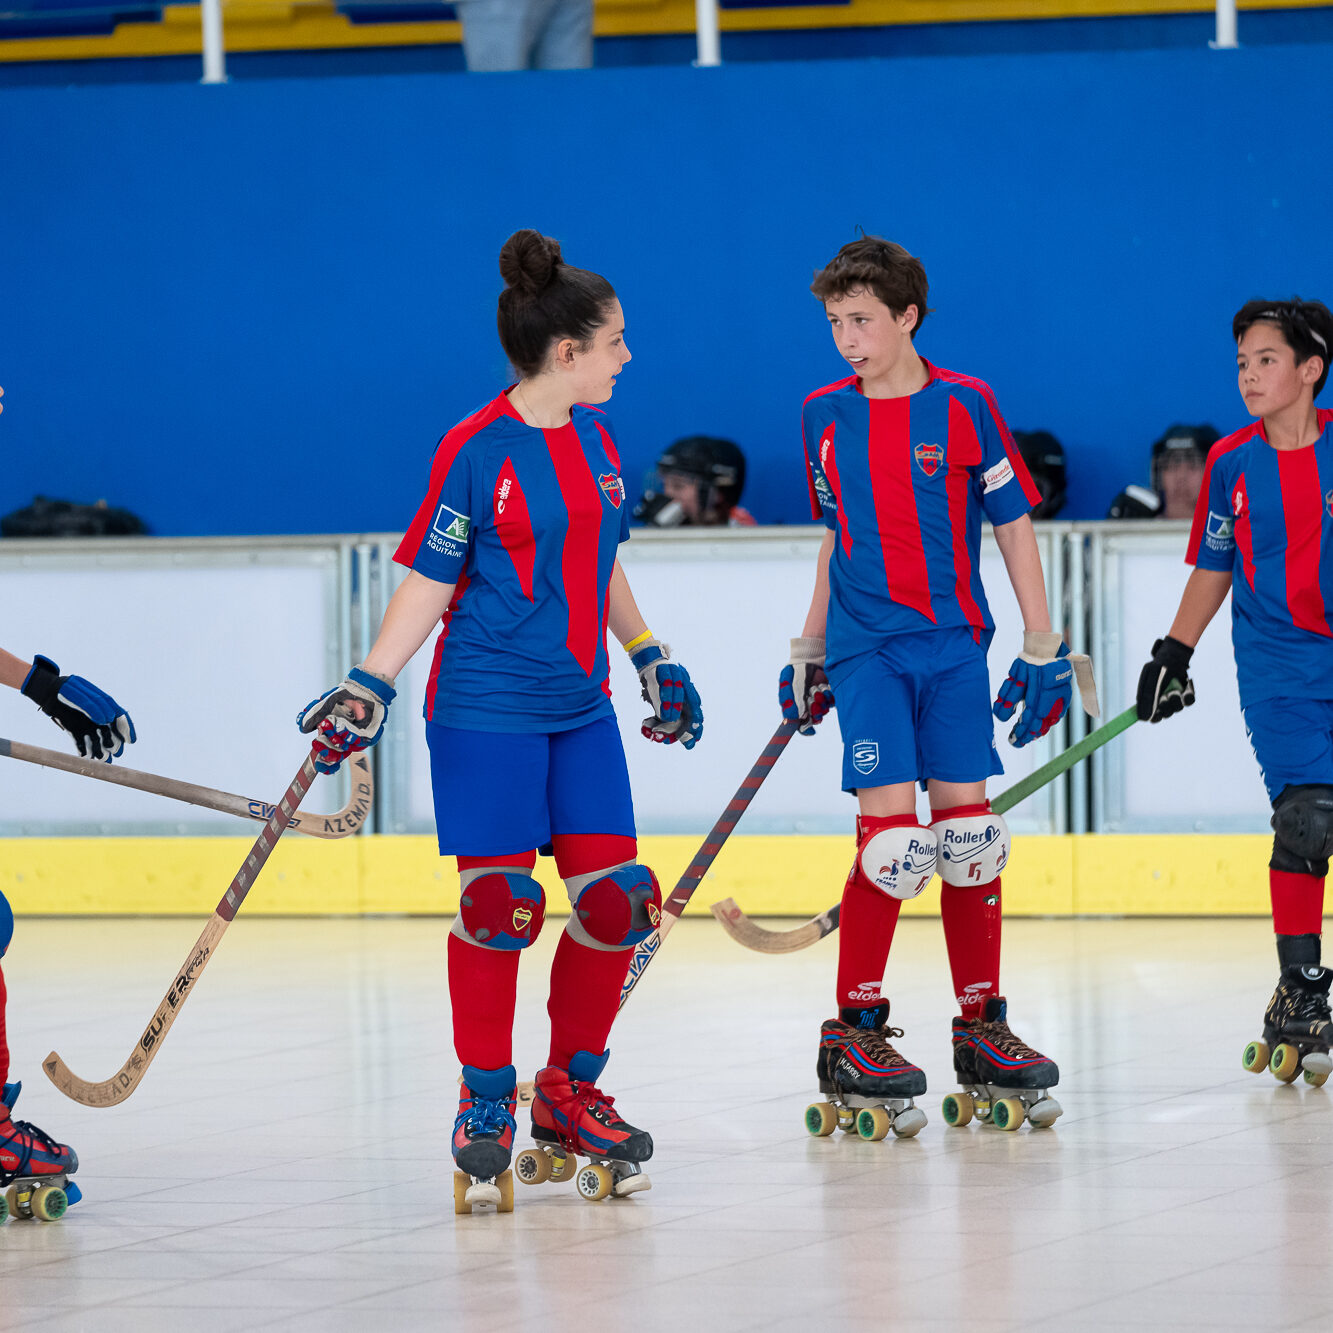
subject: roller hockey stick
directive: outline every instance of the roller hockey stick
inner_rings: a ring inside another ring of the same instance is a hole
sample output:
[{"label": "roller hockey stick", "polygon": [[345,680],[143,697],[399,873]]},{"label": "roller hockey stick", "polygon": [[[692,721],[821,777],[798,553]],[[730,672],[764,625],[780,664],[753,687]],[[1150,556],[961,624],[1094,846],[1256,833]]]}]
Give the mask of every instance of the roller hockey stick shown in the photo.
[{"label": "roller hockey stick", "polygon": [[[166,797],[205,808],[258,821],[268,821],[274,809],[267,803],[142,771],[92,761],[0,737],[0,756],[59,770]],[[338,839],[359,831],[373,801],[374,783],[368,755],[359,752],[346,761],[351,772],[352,796],[343,808],[328,815],[293,815],[289,825],[292,830],[317,838]]]},{"label": "roller hockey stick", "polygon": [[[710,910],[730,936],[745,947],[764,953],[786,953],[802,950],[835,931],[839,926],[840,904],[836,904],[804,924],[789,930],[770,930],[756,925],[731,897],[712,905]],[[1130,727],[1137,719],[1136,707],[1131,707],[1085,737],[996,797],[991,804],[995,813],[1002,813],[1012,808]]]},{"label": "roller hockey stick", "polygon": [[52,1051],[43,1063],[49,1078],[62,1093],[80,1103],[94,1108],[115,1105],[129,1097],[139,1085],[190,992],[220,942],[223,935],[316,776],[313,753],[307,757],[248,854],[127,1061],[119,1072],[101,1083],[91,1083],[74,1075],[57,1053]]},{"label": "roller hockey stick", "polygon": [[663,903],[663,914],[657,930],[636,946],[627,977],[622,988],[619,1007],[623,1006],[684,909],[723,846],[795,731],[797,722],[784,719],[737,790],[673,890]]}]

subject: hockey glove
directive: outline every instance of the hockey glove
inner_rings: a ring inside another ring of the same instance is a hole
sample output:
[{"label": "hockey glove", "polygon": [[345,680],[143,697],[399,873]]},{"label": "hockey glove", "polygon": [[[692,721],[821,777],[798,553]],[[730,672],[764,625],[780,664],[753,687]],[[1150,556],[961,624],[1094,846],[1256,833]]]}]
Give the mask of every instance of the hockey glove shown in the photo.
[{"label": "hockey glove", "polygon": [[136,741],[136,733],[130,716],[108,695],[82,677],[60,674],[59,667],[49,659],[38,655],[21,688],[22,693],[33,700],[44,713],[74,737],[80,755],[109,763],[123,752],[125,746]]},{"label": "hockey glove", "polygon": [[1194,650],[1182,642],[1168,636],[1154,642],[1151,660],[1142,668],[1138,684],[1136,706],[1138,719],[1156,723],[1181,711],[1195,702],[1195,691],[1188,669]]},{"label": "hockey glove", "polygon": [[825,656],[825,640],[821,638],[795,638],[790,641],[791,661],[780,671],[778,696],[784,718],[797,722],[800,735],[813,735],[817,726],[834,706],[834,696],[824,668]]},{"label": "hockey glove", "polygon": [[642,698],[653,711],[653,715],[643,720],[641,730],[645,738],[658,743],[670,744],[680,741],[688,751],[702,736],[703,717],[699,695],[684,667],[670,660],[670,646],[655,639],[648,639],[633,652],[630,661],[640,676]]},{"label": "hockey glove", "polygon": [[312,744],[317,770],[326,774],[334,774],[347,756],[377,744],[383,732],[388,707],[396,696],[393,679],[367,671],[362,666],[355,666],[343,682],[307,705],[297,716],[298,727],[304,733],[318,732]]},{"label": "hockey glove", "polygon": [[1021,747],[1045,735],[1067,713],[1072,696],[1074,671],[1067,646],[1056,633],[1025,631],[1023,650],[1010,667],[1008,676],[1000,687],[992,709],[994,716],[1001,721],[1009,720],[1021,703],[1022,710],[1009,734],[1010,745]]}]

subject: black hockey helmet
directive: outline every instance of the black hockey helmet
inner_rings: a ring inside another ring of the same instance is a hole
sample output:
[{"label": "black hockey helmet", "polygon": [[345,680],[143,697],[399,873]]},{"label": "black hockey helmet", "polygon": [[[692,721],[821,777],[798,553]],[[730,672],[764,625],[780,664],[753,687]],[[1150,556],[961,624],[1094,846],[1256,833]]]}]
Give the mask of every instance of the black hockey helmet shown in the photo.
[{"label": "black hockey helmet", "polygon": [[723,506],[729,509],[738,503],[744,486],[746,465],[743,453],[733,441],[724,438],[699,435],[679,439],[665,449],[656,462],[659,473],[675,473],[692,477],[716,489]]},{"label": "black hockey helmet", "polygon": [[1220,437],[1220,433],[1209,424],[1191,425],[1177,424],[1172,426],[1153,444],[1151,453],[1150,476],[1152,488],[1160,494],[1162,490],[1162,476],[1169,463],[1173,460],[1186,457],[1196,459],[1201,466],[1206,460],[1210,448]]},{"label": "black hockey helmet", "polygon": [[1041,501],[1032,512],[1032,518],[1050,518],[1055,516],[1065,503],[1067,487],[1067,474],[1064,448],[1057,438],[1047,430],[1032,431],[1014,431],[1014,438],[1023,459],[1041,495]]}]

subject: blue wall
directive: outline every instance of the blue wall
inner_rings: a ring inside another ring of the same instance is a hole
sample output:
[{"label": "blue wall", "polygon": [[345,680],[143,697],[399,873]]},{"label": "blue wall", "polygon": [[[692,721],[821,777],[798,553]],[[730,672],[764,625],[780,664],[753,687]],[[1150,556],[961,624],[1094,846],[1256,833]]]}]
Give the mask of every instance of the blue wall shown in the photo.
[{"label": "blue wall", "polygon": [[570,261],[601,269],[620,290],[634,358],[612,400],[631,489],[662,445],[687,432],[731,434],[752,459],[747,501],[763,520],[803,519],[798,413],[804,392],[843,373],[807,285],[811,274],[858,225],[896,237],[926,260],[935,308],[918,341],[927,357],[990,380],[1012,425],[1055,430],[1071,453],[1071,516],[1099,516],[1124,481],[1146,478],[1147,446],[1171,420],[1212,420],[1225,431],[1244,422],[1231,368],[1230,314],[1249,295],[1300,293],[1333,300],[1325,89],[1333,47],[1315,46],[727,66],[461,78],[444,75],[0,90],[4,204],[0,211],[0,382],[4,387],[2,513],[40,492],[129,505],[163,535],[402,528],[416,504],[436,436],[505,381],[493,323],[498,245],[513,227],[532,224],[562,239]]}]

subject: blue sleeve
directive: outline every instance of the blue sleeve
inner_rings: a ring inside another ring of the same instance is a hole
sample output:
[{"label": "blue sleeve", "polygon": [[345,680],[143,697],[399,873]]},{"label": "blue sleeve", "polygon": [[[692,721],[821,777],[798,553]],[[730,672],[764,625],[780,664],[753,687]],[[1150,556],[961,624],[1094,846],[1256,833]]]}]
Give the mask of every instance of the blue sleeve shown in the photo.
[{"label": "blue sleeve", "polygon": [[820,433],[816,422],[811,419],[810,403],[806,403],[802,416],[802,431],[805,450],[805,458],[812,519],[821,519],[828,529],[837,530],[837,500],[817,452]]},{"label": "blue sleeve", "polygon": [[451,449],[447,436],[436,455],[426,497],[404,539],[396,558],[424,576],[441,583],[457,583],[465,568],[472,543],[479,460],[475,451],[467,447]]},{"label": "blue sleeve", "polygon": [[987,392],[978,394],[973,419],[981,452],[980,477],[982,507],[986,517],[995,527],[1010,523],[1030,512],[1040,498],[1007,425]]},{"label": "blue sleeve", "polygon": [[1210,455],[1206,468],[1206,475],[1198,497],[1186,559],[1198,568],[1229,573],[1234,571],[1236,552],[1235,523],[1229,493],[1229,483],[1224,469],[1215,465],[1216,460]]}]

